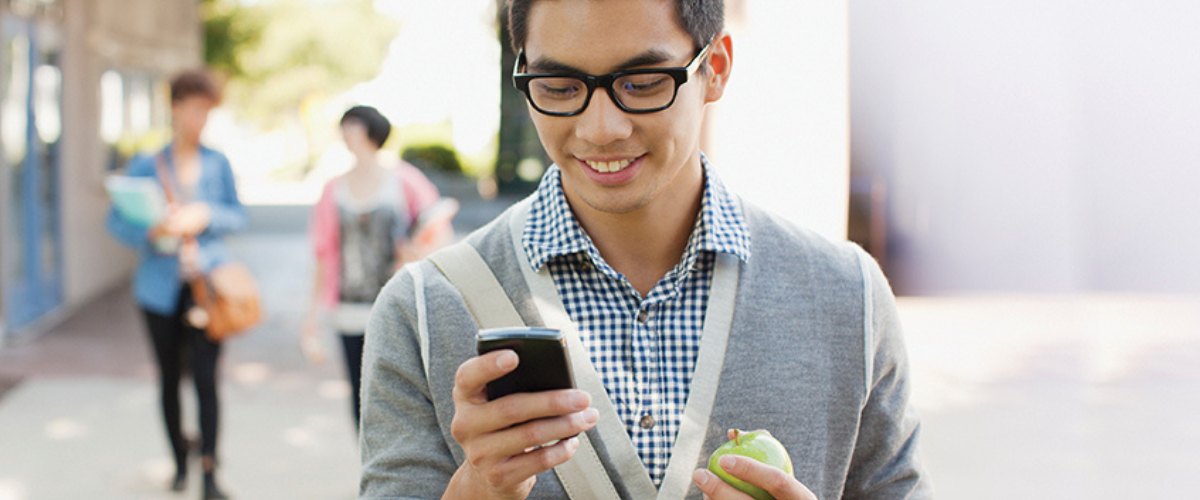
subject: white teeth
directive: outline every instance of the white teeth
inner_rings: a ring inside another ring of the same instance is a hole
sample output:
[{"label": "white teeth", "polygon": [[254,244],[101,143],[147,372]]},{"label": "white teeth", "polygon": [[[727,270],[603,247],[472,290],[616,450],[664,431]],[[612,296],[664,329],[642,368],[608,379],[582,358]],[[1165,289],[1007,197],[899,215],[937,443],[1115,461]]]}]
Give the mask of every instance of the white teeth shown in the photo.
[{"label": "white teeth", "polygon": [[629,166],[634,161],[632,159],[628,160],[605,162],[585,161],[595,171],[603,173],[611,173],[620,171]]}]

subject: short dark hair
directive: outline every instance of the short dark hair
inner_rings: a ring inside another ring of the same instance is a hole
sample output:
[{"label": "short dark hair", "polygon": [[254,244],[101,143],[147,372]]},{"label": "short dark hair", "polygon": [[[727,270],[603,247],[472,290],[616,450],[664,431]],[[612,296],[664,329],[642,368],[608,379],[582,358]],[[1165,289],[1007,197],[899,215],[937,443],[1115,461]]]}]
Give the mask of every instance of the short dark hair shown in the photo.
[{"label": "short dark hair", "polygon": [[221,91],[216,81],[204,69],[190,69],[179,72],[171,78],[169,85],[171,103],[175,104],[193,96],[200,96],[207,97],[217,104],[221,99]]},{"label": "short dark hair", "polygon": [[366,127],[368,137],[378,148],[382,148],[390,134],[392,128],[390,122],[376,109],[371,106],[355,106],[346,111],[340,120],[340,124],[344,124],[348,121],[357,121]]},{"label": "short dark hair", "polygon": [[[692,38],[694,49],[698,51],[708,44],[724,27],[724,0],[675,0],[676,19],[680,27]],[[528,34],[528,16],[530,8],[537,0],[507,0],[508,24],[513,53],[517,53],[524,47]]]}]

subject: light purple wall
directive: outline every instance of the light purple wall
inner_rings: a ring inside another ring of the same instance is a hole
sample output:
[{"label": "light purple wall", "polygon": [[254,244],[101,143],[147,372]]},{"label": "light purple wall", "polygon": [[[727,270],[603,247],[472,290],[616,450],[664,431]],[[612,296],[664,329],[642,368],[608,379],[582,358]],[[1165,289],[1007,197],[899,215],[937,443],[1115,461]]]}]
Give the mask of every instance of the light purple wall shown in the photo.
[{"label": "light purple wall", "polygon": [[1200,29],[1200,4],[1181,0],[1097,4],[1076,0],[964,3],[947,0],[924,0],[901,3],[867,0],[851,3],[851,158],[857,172],[877,172],[890,180],[890,274],[901,292],[923,294],[986,291],[1067,292],[1081,290],[1200,292],[1200,196],[1200,93]]}]

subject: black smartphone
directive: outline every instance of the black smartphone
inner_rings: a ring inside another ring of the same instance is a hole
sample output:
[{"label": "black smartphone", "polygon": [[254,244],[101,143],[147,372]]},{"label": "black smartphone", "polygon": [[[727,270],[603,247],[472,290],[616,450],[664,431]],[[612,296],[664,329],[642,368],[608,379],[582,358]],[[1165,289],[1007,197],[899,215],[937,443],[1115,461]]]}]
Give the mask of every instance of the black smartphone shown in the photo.
[{"label": "black smartphone", "polygon": [[499,349],[511,349],[519,356],[519,364],[515,370],[487,384],[487,396],[490,401],[513,393],[575,388],[563,333],[555,329],[536,327],[507,327],[481,330],[477,338],[477,350],[480,355]]}]

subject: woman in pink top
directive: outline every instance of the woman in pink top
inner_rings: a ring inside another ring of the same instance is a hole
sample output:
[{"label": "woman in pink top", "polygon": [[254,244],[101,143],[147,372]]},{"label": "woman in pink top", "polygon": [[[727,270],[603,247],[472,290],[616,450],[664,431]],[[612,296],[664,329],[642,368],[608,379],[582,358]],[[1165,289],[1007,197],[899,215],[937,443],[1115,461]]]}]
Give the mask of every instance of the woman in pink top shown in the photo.
[{"label": "woman in pink top", "polygon": [[371,306],[382,287],[403,264],[422,258],[453,235],[449,217],[443,216],[429,228],[421,216],[440,201],[438,190],[419,170],[404,161],[394,168],[385,167],[379,160],[379,151],[392,130],[389,121],[373,107],[357,106],[347,111],[341,119],[341,132],[346,145],[356,158],[351,170],[327,183],[311,217],[310,229],[316,257],[313,300],[301,336],[301,347],[317,362],[323,360],[317,337],[324,324],[328,324],[339,333],[345,355],[356,427],[359,420],[359,392],[365,327]]}]

